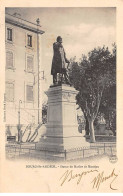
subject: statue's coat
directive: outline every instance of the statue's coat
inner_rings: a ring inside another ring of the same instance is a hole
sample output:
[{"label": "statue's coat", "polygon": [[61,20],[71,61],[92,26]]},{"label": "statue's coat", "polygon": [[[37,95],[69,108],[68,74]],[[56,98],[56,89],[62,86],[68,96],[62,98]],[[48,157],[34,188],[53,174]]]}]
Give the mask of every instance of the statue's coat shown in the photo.
[{"label": "statue's coat", "polygon": [[61,43],[57,42],[56,41],[53,45],[53,49],[54,53],[52,62],[51,75],[53,75],[57,73],[62,73],[62,68],[65,68],[65,64],[70,62],[67,60],[65,52],[63,47]]}]

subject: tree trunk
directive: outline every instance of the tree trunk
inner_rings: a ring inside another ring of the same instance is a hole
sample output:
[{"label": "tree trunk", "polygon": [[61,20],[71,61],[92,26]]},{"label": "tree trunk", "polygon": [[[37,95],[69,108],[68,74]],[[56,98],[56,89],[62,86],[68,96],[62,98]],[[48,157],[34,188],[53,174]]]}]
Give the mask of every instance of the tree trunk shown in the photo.
[{"label": "tree trunk", "polygon": [[95,143],[95,138],[94,127],[94,123],[93,125],[94,121],[93,120],[89,120],[89,124],[90,136],[90,141],[91,143]]},{"label": "tree trunk", "polygon": [[38,134],[38,131],[41,126],[42,126],[42,122],[41,124],[38,124],[38,126],[35,130],[33,134],[28,140],[28,142],[32,142],[30,141],[36,136],[34,135]]},{"label": "tree trunk", "polygon": [[86,123],[85,121],[85,129],[86,135],[89,135],[89,123],[87,118],[86,115],[84,115]]}]

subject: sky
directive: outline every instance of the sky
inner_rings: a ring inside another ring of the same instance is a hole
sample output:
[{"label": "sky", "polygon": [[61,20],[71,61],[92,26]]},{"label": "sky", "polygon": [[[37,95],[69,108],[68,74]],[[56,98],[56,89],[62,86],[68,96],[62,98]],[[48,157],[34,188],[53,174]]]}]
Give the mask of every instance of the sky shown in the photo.
[{"label": "sky", "polygon": [[42,49],[41,47],[42,55],[42,70],[44,70],[45,79],[43,82],[44,90],[48,88],[52,83],[51,68],[53,53],[53,44],[56,40],[57,36],[61,36],[63,40],[63,45],[68,59],[72,58],[76,56],[76,59],[79,60],[83,54],[86,54],[91,50],[96,47],[106,45],[111,51],[112,47],[112,43],[116,42],[116,8],[107,7],[105,8],[101,7],[91,8],[93,7],[88,8],[80,7],[76,8],[64,7],[66,8],[58,7],[54,8],[50,7],[43,8],[6,8],[6,12],[12,14],[16,12],[20,14],[22,18],[35,23],[37,18],[41,19],[40,20],[40,24],[45,32],[42,36]]}]

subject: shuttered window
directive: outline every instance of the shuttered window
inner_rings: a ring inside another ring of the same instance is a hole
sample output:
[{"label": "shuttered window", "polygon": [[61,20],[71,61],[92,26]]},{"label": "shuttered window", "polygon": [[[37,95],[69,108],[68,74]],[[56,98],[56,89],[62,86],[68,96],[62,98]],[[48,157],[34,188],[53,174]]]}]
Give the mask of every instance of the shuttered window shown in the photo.
[{"label": "shuttered window", "polygon": [[13,52],[9,51],[7,51],[6,54],[6,67],[9,68],[13,68]]},{"label": "shuttered window", "polygon": [[7,39],[8,41],[12,41],[12,29],[11,28],[7,28]]},{"label": "shuttered window", "polygon": [[6,82],[6,101],[13,102],[14,100],[14,84],[10,82]]},{"label": "shuttered window", "polygon": [[26,97],[27,103],[28,101],[31,102],[33,101],[33,86],[31,85],[27,85],[26,88]]},{"label": "shuttered window", "polygon": [[31,35],[27,35],[27,45],[30,47],[32,47],[32,36]]},{"label": "shuttered window", "polygon": [[33,72],[33,56],[27,56],[27,71],[29,72]]}]

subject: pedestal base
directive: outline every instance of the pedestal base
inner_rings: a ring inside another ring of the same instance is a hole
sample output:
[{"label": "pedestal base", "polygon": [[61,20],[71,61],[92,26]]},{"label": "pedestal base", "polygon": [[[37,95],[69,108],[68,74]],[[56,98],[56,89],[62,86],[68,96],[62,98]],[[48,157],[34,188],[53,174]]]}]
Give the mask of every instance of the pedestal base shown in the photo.
[{"label": "pedestal base", "polygon": [[90,146],[90,145],[86,140],[84,136],[85,135],[84,130],[82,134],[78,131],[77,113],[76,108],[76,99],[75,99],[77,92],[73,87],[67,86],[62,85],[62,86],[53,87],[49,89],[46,93],[48,96],[48,112],[46,130],[46,134],[42,136],[39,142],[36,146],[37,151],[38,150],[43,150],[58,152],[77,148],[86,147],[86,148]]},{"label": "pedestal base", "polygon": [[[82,133],[84,134],[79,133],[77,129],[79,127],[64,127],[64,131],[68,133],[64,136],[61,134],[60,133],[60,129],[62,133],[61,127],[53,128],[55,134],[56,130],[57,132],[58,130],[59,134],[58,133],[54,135],[50,135],[48,134],[51,129],[51,127],[50,127],[48,128],[47,129],[47,133],[43,136],[41,138],[39,142],[36,146],[36,149],[39,150],[45,149],[48,150],[48,149],[54,151],[59,151],[69,150],[75,148],[79,148],[81,147],[86,148],[90,146],[90,143],[85,140],[87,139],[83,136],[86,134]],[[72,136],[73,131],[74,133],[76,129],[76,134],[73,134]],[[70,133],[71,131],[71,135]]]}]

